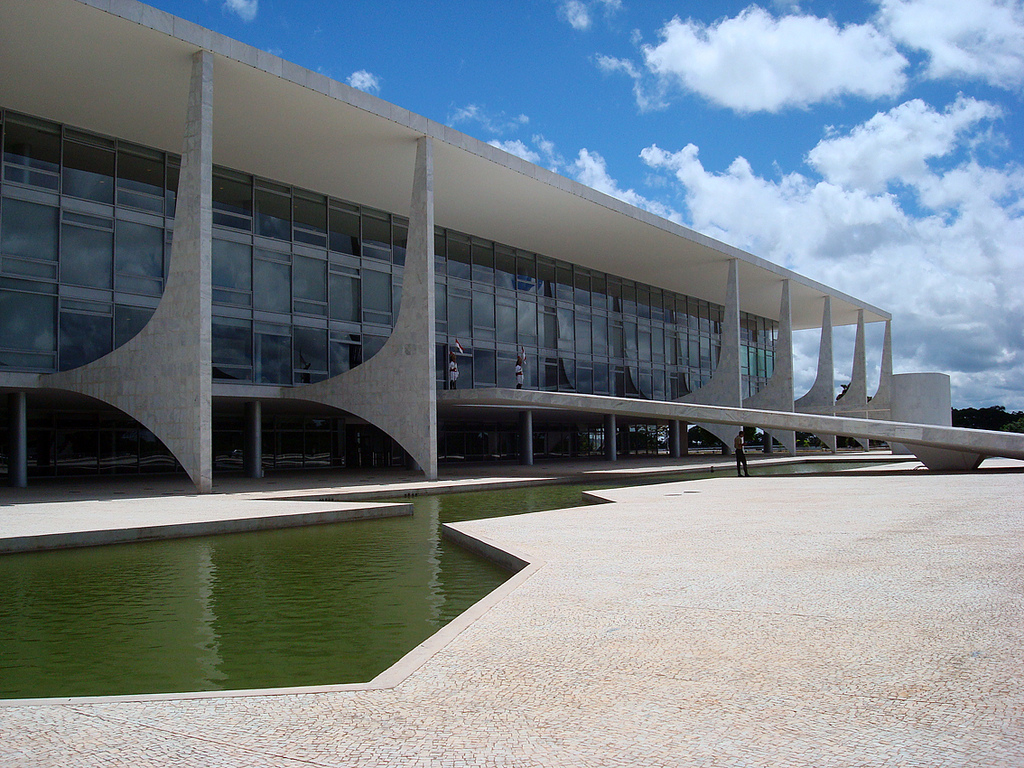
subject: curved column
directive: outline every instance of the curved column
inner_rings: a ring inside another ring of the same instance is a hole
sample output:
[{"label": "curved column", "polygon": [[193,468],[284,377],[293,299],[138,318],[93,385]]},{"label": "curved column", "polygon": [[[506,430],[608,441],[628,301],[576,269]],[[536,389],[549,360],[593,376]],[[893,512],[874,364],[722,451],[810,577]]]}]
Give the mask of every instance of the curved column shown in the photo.
[{"label": "curved column", "polygon": [[[730,259],[728,266],[726,301],[721,333],[720,356],[710,381],[695,392],[680,398],[677,402],[741,407],[742,403],[742,384],[740,360],[739,288],[738,259]],[[718,437],[726,447],[726,453],[731,453],[734,434],[731,429],[712,424],[700,424],[701,427]]]},{"label": "curved column", "polygon": [[871,399],[868,405],[868,417],[883,420],[889,420],[891,416],[892,388],[893,384],[893,372],[891,326],[891,321],[886,320],[885,325],[879,382],[875,395]]},{"label": "curved column", "polygon": [[520,445],[519,458],[519,464],[525,466],[531,466],[534,464],[533,449],[533,415],[532,411],[527,409],[519,412],[519,441]]},{"label": "curved column", "polygon": [[211,258],[212,230],[213,53],[199,50],[193,57],[169,271],[162,298],[150,321],[134,338],[104,357],[76,369],[39,377],[41,387],[67,390],[87,395],[118,408],[153,432],[181,464],[201,494],[212,490]]},{"label": "curved column", "polygon": [[[795,412],[831,415],[834,408],[835,385],[834,381],[833,332],[831,313],[831,296],[825,296],[824,300],[821,335],[816,378],[810,390],[795,402]],[[835,435],[820,435],[816,436],[834,453],[837,447]]]},{"label": "curved column", "polygon": [[[838,415],[846,415],[858,418],[867,418],[866,349],[864,315],[864,311],[859,309],[858,314],[853,361],[850,382],[842,398],[837,401],[834,413]],[[868,441],[864,439],[854,438],[864,449],[868,450]]]},{"label": "curved column", "polygon": [[[794,410],[794,379],[790,280],[783,280],[781,293],[779,331],[775,346],[775,360],[773,374],[765,387],[744,401],[743,406],[747,408],[790,412]],[[796,452],[795,431],[765,431],[769,438],[765,448],[770,452],[770,439],[774,436],[784,447],[789,455],[794,455]]]},{"label": "curved column", "polygon": [[434,357],[435,302],[434,265],[433,146],[431,138],[423,136],[417,142],[401,308],[391,336],[374,357],[349,371],[317,383],[284,389],[282,394],[286,397],[325,404],[351,413],[377,426],[401,444],[430,480],[437,479],[437,432]]}]

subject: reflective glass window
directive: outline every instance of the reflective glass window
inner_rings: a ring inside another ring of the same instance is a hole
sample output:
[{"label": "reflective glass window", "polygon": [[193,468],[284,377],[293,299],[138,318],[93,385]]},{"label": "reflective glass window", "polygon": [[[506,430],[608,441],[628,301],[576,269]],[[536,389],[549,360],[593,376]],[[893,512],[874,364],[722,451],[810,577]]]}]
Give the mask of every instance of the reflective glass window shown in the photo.
[{"label": "reflective glass window", "polygon": [[392,228],[392,243],[393,241],[392,254],[393,262],[398,265],[405,265],[406,253],[408,245],[408,223],[405,221],[399,221],[397,217],[393,217]]},{"label": "reflective glass window", "polygon": [[573,311],[565,308],[559,307],[556,314],[557,320],[558,348],[564,350],[572,350],[575,345],[575,329]]},{"label": "reflective glass window", "polygon": [[392,308],[392,301],[391,278],[390,274],[369,269],[362,271],[362,303],[364,313],[370,312],[390,315]]},{"label": "reflective glass window", "polygon": [[364,247],[363,255],[390,261],[391,239],[391,226],[388,214],[381,212],[371,212],[364,210],[360,218],[362,231],[362,243]]},{"label": "reflective glass window", "polygon": [[448,333],[457,337],[468,338],[472,337],[472,310],[470,297],[461,295],[449,295],[448,306]]},{"label": "reflective glass window", "polygon": [[29,352],[53,353],[56,349],[56,299],[50,296],[6,290],[0,290],[0,348],[19,350]]},{"label": "reflective glass window", "polygon": [[290,266],[286,263],[257,258],[253,262],[253,304],[256,309],[285,313],[291,313],[291,273]]},{"label": "reflective glass window", "polygon": [[215,302],[247,306],[251,306],[252,272],[252,247],[245,244],[214,238],[212,242],[212,276],[213,298]]},{"label": "reflective glass window", "polygon": [[480,387],[492,387],[496,386],[496,358],[494,350],[482,349],[474,349],[473,353],[472,380],[473,386]]},{"label": "reflective glass window", "polygon": [[155,295],[159,295],[163,276],[163,263],[164,229],[125,221],[117,221],[115,232],[115,257],[116,287],[120,290]]},{"label": "reflective glass window", "polygon": [[163,211],[164,183],[164,161],[161,153],[139,147],[130,149],[121,148],[117,155],[118,204],[151,211],[159,213]]},{"label": "reflective glass window", "polygon": [[337,273],[332,271],[329,276],[329,297],[330,315],[331,319],[359,322],[361,315],[361,303],[360,299],[361,291],[359,278],[353,275]]},{"label": "reflective glass window", "polygon": [[0,249],[3,254],[50,261],[56,261],[58,252],[58,234],[59,208],[24,201],[4,198],[0,204]]},{"label": "reflective glass window", "polygon": [[212,357],[214,378],[225,379],[252,380],[251,375],[253,357],[252,352],[252,329],[250,321],[232,318],[212,317]]},{"label": "reflective glass window", "polygon": [[591,301],[592,307],[605,309],[609,308],[609,304],[607,294],[607,284],[604,275],[598,274],[592,275],[590,283]]},{"label": "reflective glass window", "polygon": [[180,173],[180,164],[168,158],[166,170],[165,207],[165,215],[174,217],[175,209],[176,196]]},{"label": "reflective glass window", "polygon": [[556,313],[544,311],[539,314],[538,318],[540,326],[539,331],[541,346],[552,349],[557,348],[558,330]]},{"label": "reflective glass window", "polygon": [[610,355],[608,331],[608,320],[605,316],[595,315],[592,319],[592,327],[593,353],[599,355]]},{"label": "reflective glass window", "polygon": [[493,246],[490,242],[474,239],[471,245],[472,271],[472,280],[492,285],[494,281],[494,255]]},{"label": "reflective glass window", "polygon": [[542,295],[549,297],[555,297],[555,267],[553,263],[543,260],[538,260],[537,269],[538,278]]},{"label": "reflective glass window", "polygon": [[295,241],[321,246],[327,246],[327,207],[326,198],[310,193],[296,193],[294,197],[294,237]]},{"label": "reflective glass window", "polygon": [[139,307],[124,305],[115,305],[114,314],[114,348],[119,347],[139,333],[146,325],[154,313],[154,309],[146,307]]},{"label": "reflective glass window", "polygon": [[251,231],[251,220],[253,213],[253,187],[251,177],[223,169],[214,169],[212,189],[213,222],[218,225]]},{"label": "reflective glass window", "polygon": [[469,280],[471,276],[471,247],[468,239],[450,232],[448,233],[447,248],[448,261],[447,270],[449,276]]},{"label": "reflective glass window", "polygon": [[574,286],[572,270],[568,265],[556,265],[556,294],[557,298],[567,301],[573,301],[574,297]]},{"label": "reflective glass window", "polygon": [[292,384],[291,339],[288,326],[279,326],[257,323],[254,336],[254,381],[258,383],[283,384]]},{"label": "reflective glass window", "polygon": [[72,369],[93,361],[111,351],[112,319],[109,315],[84,313],[62,310],[60,314],[59,336],[59,370]]},{"label": "reflective glass window", "polygon": [[486,338],[493,338],[495,321],[495,307],[493,294],[482,292],[473,292],[473,322],[475,335],[481,335]]},{"label": "reflective glass window", "polygon": [[256,187],[255,192],[256,222],[256,234],[281,240],[290,241],[292,236],[291,201],[291,196],[280,189],[273,189]]},{"label": "reflective glass window", "polygon": [[62,171],[62,192],[66,195],[107,203],[113,203],[114,153],[112,149],[73,141],[65,141]]},{"label": "reflective glass window", "polygon": [[339,340],[332,337],[329,350],[330,360],[329,376],[335,376],[357,366],[361,361],[361,348],[358,335],[349,335],[347,340]]},{"label": "reflective glass window", "polygon": [[495,276],[494,281],[496,286],[512,290],[516,289],[516,261],[514,252],[507,248],[500,246],[496,246],[495,255]]},{"label": "reflective glass window", "polygon": [[529,292],[535,292],[539,290],[537,279],[537,268],[536,259],[533,255],[517,252],[516,262],[517,278],[516,276],[517,290]]},{"label": "reflective glass window", "polygon": [[496,334],[499,341],[510,343],[516,343],[516,332],[517,328],[515,304],[512,302],[506,302],[498,301],[495,308],[496,312]]},{"label": "reflective glass window", "polygon": [[328,369],[328,339],[326,330],[301,327],[293,327],[293,363],[295,370],[295,382],[299,384],[310,383],[321,380],[327,377]]},{"label": "reflective glass window", "polygon": [[578,352],[584,354],[590,354],[592,350],[591,335],[591,323],[584,317],[577,316],[576,320],[575,339],[575,345]]},{"label": "reflective glass window", "polygon": [[537,309],[537,304],[533,301],[519,300],[517,303],[517,317],[518,339],[520,344],[534,346],[538,344]]},{"label": "reflective glass window", "polygon": [[580,306],[589,306],[591,302],[590,295],[591,278],[590,274],[580,269],[576,269],[574,276],[574,294],[573,299],[574,303]]},{"label": "reflective glass window", "polygon": [[61,147],[60,126],[25,117],[13,117],[8,114],[4,126],[4,180],[53,189],[58,189]]},{"label": "reflective glass window", "polygon": [[113,247],[113,222],[109,220],[65,212],[62,228],[62,236],[60,260],[60,273],[62,282],[78,285],[108,289],[112,287]]},{"label": "reflective glass window", "polygon": [[319,302],[327,302],[327,264],[325,260],[295,255],[292,264],[293,294],[295,298]]},{"label": "reflective glass window", "polygon": [[332,207],[329,212],[329,247],[332,251],[354,255],[359,255],[359,215],[354,211]]}]

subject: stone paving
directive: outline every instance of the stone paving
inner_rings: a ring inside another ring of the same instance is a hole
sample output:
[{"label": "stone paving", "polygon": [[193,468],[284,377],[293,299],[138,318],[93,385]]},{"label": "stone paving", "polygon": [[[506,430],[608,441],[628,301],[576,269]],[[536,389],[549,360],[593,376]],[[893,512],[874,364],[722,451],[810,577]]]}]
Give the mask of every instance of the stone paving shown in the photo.
[{"label": "stone paving", "polygon": [[436,653],[410,662],[392,687],[302,694],[0,706],[0,767],[281,766],[587,767],[592,766],[928,766],[1023,766],[1024,756],[1024,475],[1018,470],[955,475],[908,471],[829,477],[732,477],[601,492],[615,503],[458,524],[461,530],[513,550],[533,563],[502,594],[479,605]]}]

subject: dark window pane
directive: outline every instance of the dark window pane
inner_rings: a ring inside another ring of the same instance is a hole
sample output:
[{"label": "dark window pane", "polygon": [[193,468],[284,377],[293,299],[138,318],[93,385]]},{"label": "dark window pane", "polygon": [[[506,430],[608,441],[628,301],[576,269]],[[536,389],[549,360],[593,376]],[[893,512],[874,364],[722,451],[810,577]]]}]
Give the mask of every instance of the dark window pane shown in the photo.
[{"label": "dark window pane", "polygon": [[492,387],[496,386],[496,361],[494,350],[477,349],[473,351],[473,386],[482,387]]},{"label": "dark window pane", "polygon": [[330,344],[330,368],[329,375],[335,376],[357,366],[361,360],[361,347],[358,342],[358,335],[354,343],[342,343],[332,340]]},{"label": "dark window pane", "polygon": [[60,329],[59,370],[72,369],[93,361],[111,351],[112,318],[105,316],[62,311],[60,315]]},{"label": "dark window pane", "polygon": [[392,308],[391,276],[389,274],[367,269],[362,272],[362,284],[363,289],[362,300],[364,311],[390,313]]},{"label": "dark window pane", "polygon": [[291,200],[290,196],[264,189],[256,188],[255,192],[256,208],[257,234],[286,241],[291,241]]},{"label": "dark window pane", "polygon": [[[251,368],[252,364],[252,333],[250,321],[234,319],[213,317],[212,322],[212,359],[215,369],[225,365],[228,369]],[[242,378],[242,376],[233,375],[226,378]]]},{"label": "dark window pane", "polygon": [[370,215],[364,213],[361,218],[362,228],[362,244],[390,250],[391,246],[391,226],[386,214]]},{"label": "dark window pane", "polygon": [[499,303],[496,307],[496,323],[497,339],[504,342],[513,343],[516,341],[516,333],[517,327],[515,306]]},{"label": "dark window pane", "polygon": [[53,353],[56,349],[56,301],[55,297],[3,290],[0,290],[0,347],[24,351]]},{"label": "dark window pane", "polygon": [[325,234],[327,229],[327,215],[326,198],[301,194],[297,194],[294,198],[294,206],[295,226],[316,233]]},{"label": "dark window pane", "polygon": [[[56,189],[58,184],[57,171],[59,170],[61,141],[58,126],[26,118],[15,118],[8,116],[4,129],[4,162],[9,164],[5,171],[5,180]],[[33,174],[29,168],[45,172]]]},{"label": "dark window pane", "polygon": [[113,241],[113,231],[95,229],[72,225],[65,223],[62,228],[62,238],[60,262],[61,281],[73,284],[108,289],[112,287]]},{"label": "dark window pane", "polygon": [[466,339],[471,338],[472,334],[471,300],[464,296],[449,296],[448,327],[449,334]]},{"label": "dark window pane", "polygon": [[515,257],[512,252],[498,246],[495,256],[495,285],[499,287],[510,289],[515,289],[516,266]]},{"label": "dark window pane", "polygon": [[327,341],[327,330],[296,327],[293,330],[293,342],[294,366],[296,373],[296,383],[310,383],[326,378],[328,368]]},{"label": "dark window pane", "polygon": [[487,335],[493,336],[493,331],[495,323],[495,314],[494,295],[480,292],[474,292],[473,297],[473,319],[474,329],[487,331]]},{"label": "dark window pane", "polygon": [[286,264],[256,259],[253,263],[253,283],[254,305],[257,309],[287,313],[291,312],[290,295],[290,267]]},{"label": "dark window pane", "polygon": [[57,261],[58,245],[58,220],[59,212],[58,208],[12,199],[3,199],[0,221],[0,249],[4,254],[51,261]]},{"label": "dark window pane", "polygon": [[519,343],[532,346],[538,344],[537,317],[537,305],[531,301],[517,301],[517,315],[518,337]]},{"label": "dark window pane", "polygon": [[115,269],[120,274],[154,278],[163,278],[163,255],[164,233],[163,229],[120,220],[116,225],[115,248]]},{"label": "dark window pane", "polygon": [[154,310],[150,308],[138,307],[123,305],[116,305],[114,315],[114,348],[119,347],[139,333],[153,315]]},{"label": "dark window pane", "polygon": [[215,238],[212,243],[212,286],[242,291],[251,291],[252,283],[251,273],[252,257],[251,246]]},{"label": "dark window pane", "polygon": [[164,165],[162,157],[157,153],[147,154],[121,150],[118,154],[117,165],[118,188],[156,197],[162,197],[164,189]]},{"label": "dark window pane", "polygon": [[392,233],[392,240],[393,244],[392,251],[393,262],[398,265],[405,265],[406,253],[408,245],[408,225],[393,220]]},{"label": "dark window pane", "polygon": [[355,277],[331,272],[329,276],[330,306],[330,318],[338,320],[344,320],[356,322],[360,320],[361,305],[360,298],[360,280]]},{"label": "dark window pane", "polygon": [[332,208],[329,213],[329,246],[332,251],[354,255],[359,255],[359,216],[354,212]]},{"label": "dark window pane", "polygon": [[489,284],[493,284],[494,280],[494,254],[492,244],[479,241],[474,241],[471,246],[472,263],[472,279],[478,281]]},{"label": "dark window pane", "polygon": [[471,250],[469,241],[449,232],[447,244],[448,265],[447,267],[449,276],[470,280],[471,272]]},{"label": "dark window pane", "polygon": [[68,141],[64,145],[64,156],[62,192],[67,195],[107,203],[113,203],[114,152],[104,148]]},{"label": "dark window pane", "polygon": [[327,263],[322,260],[296,255],[293,259],[293,294],[296,299],[304,299],[314,301],[327,301],[327,285],[326,281]]},{"label": "dark window pane", "polygon": [[255,381],[259,383],[291,384],[291,341],[289,336],[266,333],[255,334],[256,362]]}]

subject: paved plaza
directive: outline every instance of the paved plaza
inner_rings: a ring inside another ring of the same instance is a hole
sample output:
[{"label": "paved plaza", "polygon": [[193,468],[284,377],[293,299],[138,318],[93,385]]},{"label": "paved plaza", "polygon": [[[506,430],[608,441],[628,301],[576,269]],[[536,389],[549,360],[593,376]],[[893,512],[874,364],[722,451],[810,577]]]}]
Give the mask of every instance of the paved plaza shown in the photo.
[{"label": "paved plaza", "polygon": [[611,504],[457,524],[461,531],[513,552],[532,565],[369,686],[324,692],[0,706],[0,766],[11,768],[276,766],[282,768],[373,766],[552,766],[735,766],[765,768],[848,766],[1024,766],[1024,476],[1021,462],[1001,461],[973,474],[940,475],[909,467],[832,476],[721,478],[600,492]]}]

